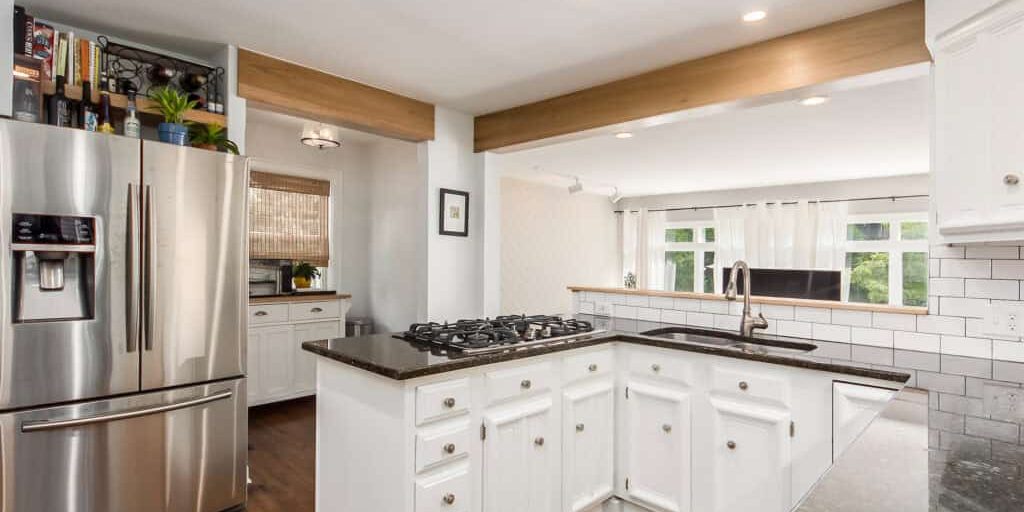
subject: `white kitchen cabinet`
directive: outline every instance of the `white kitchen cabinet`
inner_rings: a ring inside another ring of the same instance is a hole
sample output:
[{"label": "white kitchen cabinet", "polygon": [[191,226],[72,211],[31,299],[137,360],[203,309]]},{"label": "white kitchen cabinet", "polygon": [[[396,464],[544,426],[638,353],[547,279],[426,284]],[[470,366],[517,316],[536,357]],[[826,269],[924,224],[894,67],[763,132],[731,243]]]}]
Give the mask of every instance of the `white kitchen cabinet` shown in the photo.
[{"label": "white kitchen cabinet", "polygon": [[720,512],[756,511],[761,512],[783,512],[791,509],[790,451],[790,413],[786,410],[750,403],[721,399],[712,397],[711,402],[713,433],[713,510]]},{"label": "white kitchen cabinet", "polygon": [[299,393],[314,392],[316,381],[316,356],[300,348],[303,342],[329,339],[341,337],[341,330],[338,320],[330,321],[296,324],[294,328],[294,338],[292,344],[294,351],[294,376],[293,391]]},{"label": "white kitchen cabinet", "polygon": [[294,377],[294,357],[295,353],[292,342],[292,326],[273,326],[253,328],[249,332],[249,339],[250,351],[255,350],[255,366],[251,367],[258,375],[258,395],[262,398],[273,398],[289,394],[292,389]]},{"label": "white kitchen cabinet", "polygon": [[625,431],[623,437],[625,458],[622,462],[621,471],[627,480],[626,489],[627,499],[660,511],[683,512],[690,510],[691,500],[691,395],[687,392],[671,387],[628,380],[624,405],[625,421]]},{"label": "white kitchen cabinet", "polygon": [[614,451],[615,439],[614,381],[607,379],[590,384],[572,387],[563,393],[562,450],[563,510],[567,512],[580,512],[589,508],[611,496],[614,490]]},{"label": "white kitchen cabinet", "polygon": [[860,434],[894,396],[896,391],[891,389],[840,382],[834,382],[833,387],[833,461],[837,458]]},{"label": "white kitchen cabinet", "polygon": [[[939,34],[931,45],[934,61],[933,171],[936,228],[944,243],[1024,240],[1024,98],[1018,92],[1024,85],[1024,67],[1020,62],[1020,50],[1024,45],[1024,0],[1003,0],[982,10],[988,3],[979,5],[977,10],[956,9],[958,20],[943,22],[951,27]],[[928,15],[938,17],[944,13],[943,1],[929,7]]]},{"label": "white kitchen cabinet", "polygon": [[483,444],[483,510],[490,512],[554,512],[558,510],[561,489],[559,447],[551,397],[545,397],[491,411],[484,416],[486,435]]}]

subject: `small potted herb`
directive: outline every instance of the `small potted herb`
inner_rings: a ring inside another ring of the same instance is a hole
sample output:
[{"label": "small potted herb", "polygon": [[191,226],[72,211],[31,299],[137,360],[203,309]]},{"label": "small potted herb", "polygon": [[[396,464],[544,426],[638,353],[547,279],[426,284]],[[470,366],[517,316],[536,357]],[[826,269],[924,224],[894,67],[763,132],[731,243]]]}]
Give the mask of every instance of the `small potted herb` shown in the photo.
[{"label": "small potted herb", "polygon": [[237,155],[239,151],[236,143],[228,139],[226,130],[223,126],[215,123],[206,124],[200,123],[193,123],[189,125],[190,142],[193,147],[216,151],[223,151]]},{"label": "small potted herb", "polygon": [[294,283],[297,289],[303,289],[309,288],[313,279],[320,277],[320,271],[314,266],[307,262],[301,262],[293,266],[292,274]]},{"label": "small potted herb", "polygon": [[187,112],[196,106],[197,101],[188,99],[188,95],[168,87],[159,87],[150,91],[149,97],[154,103],[153,110],[164,117],[164,121],[158,125],[159,141],[183,146],[187,145],[189,132],[188,128],[184,123],[184,117]]}]

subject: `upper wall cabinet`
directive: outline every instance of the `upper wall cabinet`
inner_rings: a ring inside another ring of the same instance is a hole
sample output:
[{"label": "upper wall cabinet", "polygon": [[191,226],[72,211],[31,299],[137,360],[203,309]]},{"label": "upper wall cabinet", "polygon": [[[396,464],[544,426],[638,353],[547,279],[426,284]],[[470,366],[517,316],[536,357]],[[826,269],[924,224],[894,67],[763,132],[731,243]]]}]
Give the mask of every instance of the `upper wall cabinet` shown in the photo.
[{"label": "upper wall cabinet", "polygon": [[978,2],[984,10],[965,11],[961,5],[951,11],[950,2],[936,1],[928,3],[928,16],[942,19],[947,30],[937,33],[931,45],[935,63],[934,83],[933,152],[935,226],[944,243],[1024,240],[1024,98],[1019,92],[1024,86],[1024,64],[1020,52],[1024,45],[1024,0],[1004,0],[997,2]]}]

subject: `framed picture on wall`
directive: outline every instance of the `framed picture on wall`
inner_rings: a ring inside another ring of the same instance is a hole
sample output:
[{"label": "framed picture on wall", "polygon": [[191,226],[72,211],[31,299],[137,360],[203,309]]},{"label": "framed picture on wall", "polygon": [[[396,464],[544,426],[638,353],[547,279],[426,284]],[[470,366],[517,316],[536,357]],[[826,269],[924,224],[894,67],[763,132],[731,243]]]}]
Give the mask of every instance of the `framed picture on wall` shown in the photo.
[{"label": "framed picture on wall", "polygon": [[440,192],[439,234],[446,235],[468,237],[468,211],[469,193],[465,191],[460,191],[442,188],[441,187]]}]

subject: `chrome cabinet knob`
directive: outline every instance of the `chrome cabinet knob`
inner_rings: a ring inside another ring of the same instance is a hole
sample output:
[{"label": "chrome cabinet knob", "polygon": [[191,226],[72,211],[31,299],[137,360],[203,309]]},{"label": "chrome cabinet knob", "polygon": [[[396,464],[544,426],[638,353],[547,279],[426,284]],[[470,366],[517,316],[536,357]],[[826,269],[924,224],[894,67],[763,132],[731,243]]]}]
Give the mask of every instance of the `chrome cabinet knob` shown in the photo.
[{"label": "chrome cabinet knob", "polygon": [[1015,185],[1019,184],[1020,180],[1019,175],[1012,173],[1007,173],[1003,178],[1003,183],[1007,185]]},{"label": "chrome cabinet knob", "polygon": [[585,425],[582,423],[578,423],[575,427],[576,432],[583,432],[585,428]]},{"label": "chrome cabinet knob", "polygon": [[747,382],[745,381],[740,381],[738,385],[739,389],[745,391],[747,390],[749,386]]},{"label": "chrome cabinet knob", "polygon": [[520,384],[522,389],[530,389],[532,385],[532,382],[528,379],[524,379],[526,380],[522,380]]},{"label": "chrome cabinet knob", "polygon": [[323,309],[319,307],[314,307],[309,310],[313,313],[318,313],[323,312]]},{"label": "chrome cabinet knob", "polygon": [[736,448],[736,444],[735,442],[730,440],[726,444],[728,449],[733,450]]},{"label": "chrome cabinet knob", "polygon": [[452,493],[446,493],[442,498],[442,500],[445,504],[450,505],[454,503],[456,498],[454,494]]},{"label": "chrome cabinet knob", "polygon": [[260,310],[261,311],[257,311],[253,314],[256,316],[266,316],[268,313],[266,311]]},{"label": "chrome cabinet knob", "polygon": [[590,364],[588,367],[588,371],[592,372],[596,372],[598,368],[599,367],[595,364]]},{"label": "chrome cabinet knob", "polygon": [[456,402],[454,397],[448,397],[443,401],[443,405],[447,408],[452,408],[454,407]]},{"label": "chrome cabinet knob", "polygon": [[443,451],[448,454],[452,454],[454,453],[456,448],[454,444],[455,443],[448,443],[443,446]]},{"label": "chrome cabinet knob", "polygon": [[669,424],[663,424],[662,426],[662,430],[666,433],[671,433],[672,429],[672,426]]},{"label": "chrome cabinet knob", "polygon": [[543,437],[537,437],[536,439],[535,437],[534,444],[537,446],[543,446],[545,441]]},{"label": "chrome cabinet knob", "polygon": [[651,365],[651,370],[656,373],[659,372],[660,372],[661,368],[659,364],[656,363]]}]

